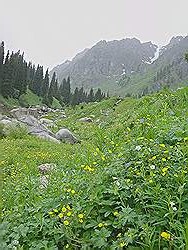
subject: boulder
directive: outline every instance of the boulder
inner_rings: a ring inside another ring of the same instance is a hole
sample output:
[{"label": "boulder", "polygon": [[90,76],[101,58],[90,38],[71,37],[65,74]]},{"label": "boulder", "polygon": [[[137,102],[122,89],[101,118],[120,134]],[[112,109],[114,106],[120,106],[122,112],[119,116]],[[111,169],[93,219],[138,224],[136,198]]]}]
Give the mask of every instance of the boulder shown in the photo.
[{"label": "boulder", "polygon": [[73,133],[71,132],[67,129],[65,128],[63,128],[59,130],[55,135],[57,140],[59,140],[71,143],[72,144],[76,143],[80,143],[80,140],[77,139],[75,135],[71,134]]},{"label": "boulder", "polygon": [[82,122],[90,122],[88,123],[93,122],[92,118],[88,117],[87,117],[82,117],[84,118],[80,118],[79,121]]},{"label": "boulder", "polygon": [[38,137],[43,138],[41,139],[45,139],[58,143],[60,143],[56,138],[54,133],[53,133],[45,126],[41,124],[40,123],[35,117],[28,115],[27,115],[19,118],[19,121],[26,125],[27,128],[29,133]]},{"label": "boulder", "polygon": [[48,173],[52,171],[56,166],[55,164],[51,163],[46,163],[38,166],[38,169],[41,175],[42,173],[43,175]]},{"label": "boulder", "polygon": [[54,125],[54,121],[50,119],[45,118],[41,118],[40,121],[40,123],[48,127],[48,126],[52,126],[51,127]]}]

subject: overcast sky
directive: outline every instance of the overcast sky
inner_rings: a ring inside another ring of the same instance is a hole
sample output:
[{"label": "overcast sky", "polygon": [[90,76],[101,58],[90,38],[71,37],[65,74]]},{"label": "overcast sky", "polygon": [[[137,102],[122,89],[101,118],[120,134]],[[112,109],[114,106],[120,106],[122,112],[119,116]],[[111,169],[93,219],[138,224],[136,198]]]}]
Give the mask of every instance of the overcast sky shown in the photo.
[{"label": "overcast sky", "polygon": [[25,52],[25,58],[37,64],[38,63],[50,68],[61,63],[67,59],[70,59],[85,48],[90,47],[100,40],[107,40],[122,39],[128,37],[135,37],[143,41],[152,41],[157,44],[163,45],[169,42],[171,37],[177,35],[187,35],[188,31],[188,21],[187,16],[188,4],[188,0],[0,0],[0,7],[1,11],[0,18],[0,40],[4,40],[7,48],[14,51],[19,49]]}]

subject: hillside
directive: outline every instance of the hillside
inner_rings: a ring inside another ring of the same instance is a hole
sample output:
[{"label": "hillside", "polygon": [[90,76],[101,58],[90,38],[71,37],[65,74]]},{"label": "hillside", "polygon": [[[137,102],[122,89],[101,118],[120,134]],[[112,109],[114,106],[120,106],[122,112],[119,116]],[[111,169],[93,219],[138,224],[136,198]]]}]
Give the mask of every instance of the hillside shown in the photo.
[{"label": "hillside", "polygon": [[70,76],[71,78],[72,86],[83,86],[87,89],[101,87],[105,91],[110,90],[110,94],[117,94],[126,95],[127,93],[136,94],[141,94],[144,92],[151,92],[160,89],[165,85],[175,88],[188,84],[188,66],[184,59],[184,55],[188,50],[188,37],[177,36],[172,38],[169,43],[169,44],[160,48],[156,45],[150,42],[142,43],[136,38],[111,41],[101,41],[95,45],[90,49],[86,49],[75,57],[72,61],[68,61],[52,69],[51,73],[56,72],[60,84],[63,78]]},{"label": "hillside", "polygon": [[[81,143],[72,145],[64,143],[58,144],[35,138],[13,129],[9,135],[0,139],[1,154],[0,159],[3,180],[2,201],[1,249],[105,249],[152,250],[159,249],[185,249],[188,244],[188,178],[187,151],[188,132],[187,117],[188,87],[176,91],[164,90],[158,93],[138,99],[128,98],[117,102],[117,98],[111,98],[102,102],[79,105],[73,109],[69,108],[65,109],[67,118],[56,122],[53,112],[46,117],[54,121],[53,132],[62,127],[67,127],[80,138]],[[53,163],[54,167],[47,175],[48,183],[46,187],[41,190],[40,183],[41,177],[38,166],[46,163]],[[94,121],[90,123],[82,123],[77,120],[82,117],[91,117]]]}]

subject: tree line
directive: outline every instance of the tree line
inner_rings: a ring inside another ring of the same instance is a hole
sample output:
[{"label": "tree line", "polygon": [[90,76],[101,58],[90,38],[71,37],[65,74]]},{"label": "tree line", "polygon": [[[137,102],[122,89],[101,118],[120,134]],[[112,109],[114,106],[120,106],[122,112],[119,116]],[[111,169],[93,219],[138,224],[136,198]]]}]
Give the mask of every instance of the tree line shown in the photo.
[{"label": "tree line", "polygon": [[55,72],[54,72],[50,81],[49,73],[48,69],[44,72],[43,66],[39,65],[37,67],[33,64],[31,62],[27,63],[24,58],[24,54],[19,51],[15,53],[7,51],[5,56],[4,42],[1,42],[0,47],[0,94],[6,98],[10,97],[18,99],[21,95],[26,94],[28,89],[30,90],[42,99],[42,103],[51,106],[54,98],[56,98],[62,106],[66,105],[70,105],[74,106],[80,103],[85,102],[89,102],[100,101],[109,95],[104,93],[103,93],[100,88],[94,93],[94,90],[91,88],[88,94],[83,87],[80,88],[76,87],[72,94],[71,90],[70,77],[64,79],[60,85],[58,82]]}]

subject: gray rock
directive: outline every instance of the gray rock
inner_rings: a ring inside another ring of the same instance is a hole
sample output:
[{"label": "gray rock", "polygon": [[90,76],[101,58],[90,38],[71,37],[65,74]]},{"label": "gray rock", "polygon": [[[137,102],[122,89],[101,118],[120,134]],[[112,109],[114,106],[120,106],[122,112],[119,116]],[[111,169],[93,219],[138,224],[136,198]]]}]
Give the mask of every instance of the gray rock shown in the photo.
[{"label": "gray rock", "polygon": [[44,118],[42,118],[38,121],[40,121],[40,123],[48,127],[48,126],[52,127],[54,125],[54,121],[50,119]]},{"label": "gray rock", "polygon": [[84,118],[80,118],[79,121],[82,122],[90,122],[88,123],[93,122],[92,118],[88,117],[87,117],[82,117]]},{"label": "gray rock", "polygon": [[45,139],[58,143],[60,143],[56,138],[54,133],[53,133],[45,126],[39,123],[39,122],[35,117],[28,115],[27,115],[19,118],[19,121],[26,125],[27,128],[30,134],[34,135],[43,139]]},{"label": "gray rock", "polygon": [[52,171],[52,169],[53,171],[56,166],[55,164],[51,163],[44,163],[46,164],[39,165],[38,168],[40,173],[43,174],[43,175],[48,173]]},{"label": "gray rock", "polygon": [[77,139],[76,136],[73,135],[68,129],[64,128],[60,129],[56,134],[57,135],[55,135],[58,140],[64,141],[68,142],[72,144],[76,143],[80,143],[80,140]]},{"label": "gray rock", "polygon": [[44,176],[40,176],[40,188],[42,189],[46,189],[49,183],[48,176],[42,175]]}]

